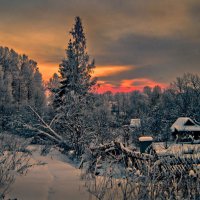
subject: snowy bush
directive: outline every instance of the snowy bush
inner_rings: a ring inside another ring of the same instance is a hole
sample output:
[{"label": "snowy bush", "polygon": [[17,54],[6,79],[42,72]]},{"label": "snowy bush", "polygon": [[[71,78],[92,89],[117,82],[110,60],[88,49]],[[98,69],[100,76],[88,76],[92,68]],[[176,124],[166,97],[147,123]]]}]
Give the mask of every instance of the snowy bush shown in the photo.
[{"label": "snowy bush", "polygon": [[8,190],[10,186],[14,181],[17,174],[22,174],[26,172],[29,167],[31,167],[30,163],[29,162],[31,153],[27,148],[28,142],[18,137],[14,137],[13,135],[5,134],[0,134],[0,199],[4,199],[5,194]]}]

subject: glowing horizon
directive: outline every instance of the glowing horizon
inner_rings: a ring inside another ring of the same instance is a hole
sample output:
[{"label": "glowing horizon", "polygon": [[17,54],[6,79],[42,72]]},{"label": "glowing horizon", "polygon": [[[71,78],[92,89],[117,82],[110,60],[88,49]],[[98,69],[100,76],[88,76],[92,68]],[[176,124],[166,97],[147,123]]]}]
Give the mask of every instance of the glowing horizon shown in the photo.
[{"label": "glowing horizon", "polygon": [[[152,88],[155,86],[160,86],[163,90],[167,85],[167,84],[156,82],[152,80],[145,78],[136,79],[124,80],[119,83],[118,82],[118,86],[105,82],[107,81],[102,81],[101,78],[107,75],[115,75],[124,71],[128,71],[132,68],[129,66],[98,66],[94,69],[94,73],[92,75],[93,77],[97,77],[98,79],[98,83],[97,83],[99,86],[97,90],[97,93],[101,94],[106,92],[109,91],[113,93],[122,92],[130,92],[136,90],[142,91],[145,86],[148,86]],[[59,64],[54,63],[56,64],[46,64],[46,66],[50,66],[48,68],[41,64],[39,68],[41,73],[42,73],[44,81],[48,81],[53,75],[55,73],[59,74],[58,72],[58,68]]]}]

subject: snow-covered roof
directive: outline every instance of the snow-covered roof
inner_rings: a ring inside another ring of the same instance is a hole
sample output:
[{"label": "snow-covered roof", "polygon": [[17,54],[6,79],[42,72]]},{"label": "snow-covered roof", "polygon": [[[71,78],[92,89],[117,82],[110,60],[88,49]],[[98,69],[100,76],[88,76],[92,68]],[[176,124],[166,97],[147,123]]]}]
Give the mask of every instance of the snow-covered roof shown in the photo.
[{"label": "snow-covered roof", "polygon": [[141,142],[148,141],[153,141],[153,138],[150,136],[141,136],[143,137],[139,137],[139,141]]},{"label": "snow-covered roof", "polygon": [[130,127],[135,128],[140,128],[141,126],[141,120],[139,119],[131,119],[130,123]]},{"label": "snow-covered roof", "polygon": [[200,125],[199,125],[194,121],[190,118],[188,117],[181,117],[177,119],[171,127],[171,131],[174,132],[175,130],[180,131],[200,131]]}]

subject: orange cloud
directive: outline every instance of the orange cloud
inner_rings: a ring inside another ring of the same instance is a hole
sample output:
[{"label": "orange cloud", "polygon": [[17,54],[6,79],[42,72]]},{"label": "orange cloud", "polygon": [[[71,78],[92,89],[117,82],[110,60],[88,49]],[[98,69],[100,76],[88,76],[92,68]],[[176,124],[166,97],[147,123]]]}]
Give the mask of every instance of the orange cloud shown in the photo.
[{"label": "orange cloud", "polygon": [[156,82],[152,80],[144,78],[137,78],[139,79],[123,80],[120,84],[120,86],[116,86],[105,82],[103,81],[99,81],[100,86],[97,91],[97,93],[104,93],[108,91],[111,91],[112,93],[123,92],[131,92],[135,90],[137,90],[142,91],[145,86],[148,86],[153,87],[157,85],[161,87],[161,88],[165,88],[167,85],[162,83]]},{"label": "orange cloud", "polygon": [[124,71],[127,71],[134,68],[131,66],[97,66],[94,70],[94,76],[97,77],[103,77],[105,76],[118,74]]},{"label": "orange cloud", "polygon": [[[134,68],[131,66],[97,66],[94,70],[93,76],[96,77],[102,77],[110,75],[115,75],[120,73],[124,71],[127,71]],[[48,63],[46,64],[38,64],[40,72],[41,72],[45,81],[49,80],[49,78],[51,78],[54,73],[58,73],[58,68],[59,64],[57,63]]]},{"label": "orange cloud", "polygon": [[54,73],[58,73],[58,68],[59,64],[57,63],[53,64],[55,63],[49,63],[47,64],[38,64],[39,70],[42,74],[43,80],[46,81],[47,81],[51,78]]},{"label": "orange cloud", "polygon": [[[106,83],[108,82],[99,80],[98,83],[100,86],[95,91],[100,94],[105,92],[110,91],[113,93],[122,92],[131,92],[135,90],[137,90],[142,91],[145,86],[148,86],[153,87],[157,85],[158,85],[162,88],[164,88],[167,86],[166,84],[157,82],[147,78],[138,78],[136,79],[130,79],[126,80],[126,79],[121,81],[119,86],[115,86],[114,84]],[[133,69],[129,66],[99,66],[95,68],[93,76],[101,78],[102,77],[110,75],[114,75],[130,69]],[[48,63],[46,64],[38,64],[41,74],[42,72],[43,78],[46,82],[47,81],[51,78],[54,73],[58,73],[58,68],[59,64],[57,63],[51,64],[53,63]]]}]

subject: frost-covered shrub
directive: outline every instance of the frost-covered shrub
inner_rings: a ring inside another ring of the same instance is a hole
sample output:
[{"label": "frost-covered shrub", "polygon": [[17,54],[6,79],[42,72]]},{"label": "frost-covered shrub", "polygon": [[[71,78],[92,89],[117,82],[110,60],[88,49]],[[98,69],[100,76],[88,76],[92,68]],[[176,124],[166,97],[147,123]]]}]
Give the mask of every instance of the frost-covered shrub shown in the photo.
[{"label": "frost-covered shrub", "polygon": [[7,134],[2,134],[1,132],[0,137],[0,199],[4,199],[5,194],[9,188],[10,186],[14,181],[17,174],[21,174],[25,173],[30,166],[31,166],[29,162],[30,158],[30,152],[27,148],[28,142],[23,139]]}]

